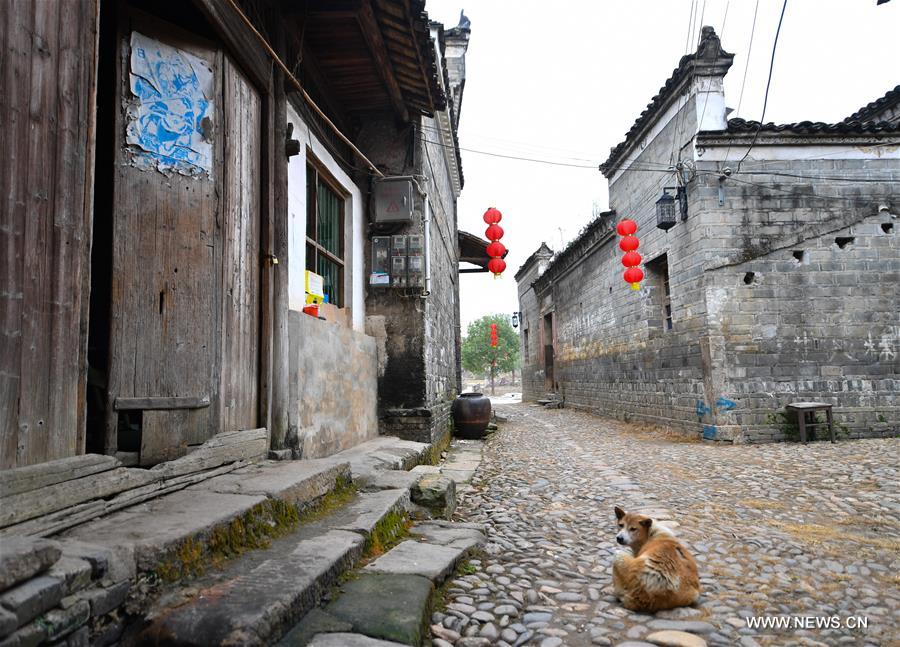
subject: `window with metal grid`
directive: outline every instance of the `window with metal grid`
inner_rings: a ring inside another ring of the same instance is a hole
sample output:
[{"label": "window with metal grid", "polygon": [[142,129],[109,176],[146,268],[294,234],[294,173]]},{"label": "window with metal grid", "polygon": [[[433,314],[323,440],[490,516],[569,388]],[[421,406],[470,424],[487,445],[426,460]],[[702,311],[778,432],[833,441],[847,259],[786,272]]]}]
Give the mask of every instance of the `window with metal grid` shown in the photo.
[{"label": "window with metal grid", "polygon": [[340,307],[344,306],[343,284],[344,278],[344,201],[342,197],[325,176],[313,165],[307,165],[307,238],[306,269],[322,276],[325,294],[328,302]]}]

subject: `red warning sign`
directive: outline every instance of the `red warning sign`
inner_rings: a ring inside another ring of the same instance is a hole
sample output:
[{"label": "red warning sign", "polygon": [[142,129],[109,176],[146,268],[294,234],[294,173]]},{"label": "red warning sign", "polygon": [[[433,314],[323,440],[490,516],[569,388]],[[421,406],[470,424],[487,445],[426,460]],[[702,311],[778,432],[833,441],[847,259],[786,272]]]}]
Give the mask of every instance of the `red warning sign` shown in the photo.
[{"label": "red warning sign", "polygon": [[387,213],[395,213],[399,212],[399,208],[398,204],[394,201],[391,201],[387,208]]}]

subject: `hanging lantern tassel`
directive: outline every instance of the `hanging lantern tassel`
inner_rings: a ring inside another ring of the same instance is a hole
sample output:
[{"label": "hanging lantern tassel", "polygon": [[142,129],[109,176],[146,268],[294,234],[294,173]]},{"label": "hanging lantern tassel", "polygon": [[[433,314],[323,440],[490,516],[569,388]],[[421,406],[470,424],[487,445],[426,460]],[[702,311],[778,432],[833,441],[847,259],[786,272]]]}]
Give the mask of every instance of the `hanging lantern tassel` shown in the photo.
[{"label": "hanging lantern tassel", "polygon": [[631,285],[631,290],[640,290],[640,283],[644,277],[643,271],[638,267],[629,267],[624,273],[624,280]]},{"label": "hanging lantern tassel", "polygon": [[495,279],[499,277],[506,268],[506,262],[501,258],[492,258],[488,263],[488,270],[493,273]]}]

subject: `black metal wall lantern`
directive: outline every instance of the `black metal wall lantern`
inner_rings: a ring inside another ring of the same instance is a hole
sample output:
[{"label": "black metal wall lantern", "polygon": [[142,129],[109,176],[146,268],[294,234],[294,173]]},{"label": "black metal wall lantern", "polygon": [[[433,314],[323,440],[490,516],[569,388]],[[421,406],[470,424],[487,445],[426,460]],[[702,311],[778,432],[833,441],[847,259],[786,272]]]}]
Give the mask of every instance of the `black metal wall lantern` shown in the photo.
[{"label": "black metal wall lantern", "polygon": [[513,328],[517,328],[518,327],[521,316],[521,312],[513,312],[512,315],[511,319],[511,323]]},{"label": "black metal wall lantern", "polygon": [[[675,187],[664,187],[664,193],[656,203],[657,223],[657,227],[666,231],[677,224],[676,209],[675,203],[677,198],[680,213],[682,221],[687,220],[687,203],[686,188],[683,186]],[[674,197],[667,192],[671,190],[677,191]]]}]

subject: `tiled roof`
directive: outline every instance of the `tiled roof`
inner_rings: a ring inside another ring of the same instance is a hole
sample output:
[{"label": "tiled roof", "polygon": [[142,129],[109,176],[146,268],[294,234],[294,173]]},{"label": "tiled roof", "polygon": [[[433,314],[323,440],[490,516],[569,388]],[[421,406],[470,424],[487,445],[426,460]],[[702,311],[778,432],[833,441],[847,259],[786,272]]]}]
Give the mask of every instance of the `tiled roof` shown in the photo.
[{"label": "tiled roof", "polygon": [[625,140],[612,148],[608,159],[598,167],[607,176],[639,136],[643,130],[672,96],[677,88],[700,67],[720,67],[722,75],[731,65],[734,55],[723,50],[719,38],[712,27],[706,26],[702,28],[702,36],[696,52],[682,57],[676,69],[640,115],[626,135]]},{"label": "tiled roof", "polygon": [[763,133],[825,134],[836,134],[845,135],[864,134],[895,133],[900,132],[900,124],[888,122],[864,121],[853,121],[847,120],[833,124],[807,121],[787,124],[764,123],[761,128],[759,121],[752,121],[739,118],[728,119],[727,133],[754,133],[758,130]]},{"label": "tiled roof", "polygon": [[883,96],[861,108],[844,120],[845,122],[862,121],[868,121],[877,116],[884,110],[896,104],[900,103],[900,85],[897,86],[890,90]]}]

